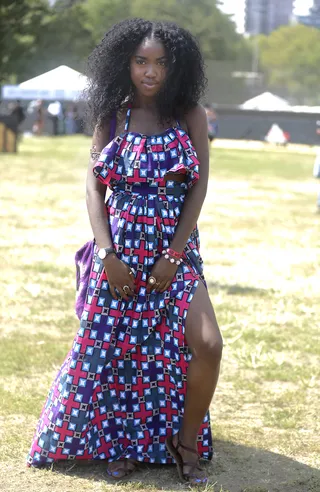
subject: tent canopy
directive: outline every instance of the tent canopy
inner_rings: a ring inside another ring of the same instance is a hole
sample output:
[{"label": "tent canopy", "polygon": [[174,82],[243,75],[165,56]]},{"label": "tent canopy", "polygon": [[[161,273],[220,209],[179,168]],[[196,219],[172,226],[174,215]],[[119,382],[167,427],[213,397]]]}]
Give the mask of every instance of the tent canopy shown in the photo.
[{"label": "tent canopy", "polygon": [[275,95],[270,92],[265,92],[243,103],[241,106],[242,109],[252,110],[273,111],[281,111],[290,109],[290,105],[286,100]]},{"label": "tent canopy", "polygon": [[54,69],[15,86],[4,86],[2,90],[2,95],[3,99],[38,99],[51,100],[55,99],[62,100],[73,100],[79,98],[82,92],[88,84],[88,80],[85,76],[73,69],[64,65],[62,65]]}]

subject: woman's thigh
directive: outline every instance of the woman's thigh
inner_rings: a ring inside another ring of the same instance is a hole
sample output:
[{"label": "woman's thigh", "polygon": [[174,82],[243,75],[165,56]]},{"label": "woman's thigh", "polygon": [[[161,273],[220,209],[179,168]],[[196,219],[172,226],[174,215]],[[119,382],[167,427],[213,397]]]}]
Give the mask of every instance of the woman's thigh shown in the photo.
[{"label": "woman's thigh", "polygon": [[216,360],[221,358],[223,342],[212,304],[211,303],[208,292],[202,281],[200,281],[189,307],[185,327],[185,334],[187,341],[192,353],[195,357],[207,358],[211,361],[213,357]]}]

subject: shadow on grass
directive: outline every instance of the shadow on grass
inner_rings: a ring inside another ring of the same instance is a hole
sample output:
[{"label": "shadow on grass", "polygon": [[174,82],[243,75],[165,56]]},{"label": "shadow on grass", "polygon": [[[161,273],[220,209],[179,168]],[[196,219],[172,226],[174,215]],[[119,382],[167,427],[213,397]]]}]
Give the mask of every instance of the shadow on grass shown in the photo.
[{"label": "shadow on grass", "polygon": [[[232,442],[219,440],[214,442],[215,452],[213,461],[204,465],[208,475],[210,484],[206,489],[215,492],[320,492],[320,470],[303,464],[285,456],[265,450],[255,448],[237,444]],[[106,473],[106,462],[96,462],[75,463],[70,461],[57,463],[53,467],[54,472],[72,477],[83,478],[100,482],[105,481],[106,485],[105,490],[109,489],[108,485],[117,490],[179,490],[183,487],[178,480],[175,466],[151,465],[143,464],[137,472],[127,482],[117,483],[113,480],[109,479]]]},{"label": "shadow on grass", "polygon": [[208,281],[207,283],[208,289],[219,290],[223,290],[229,295],[247,295],[263,297],[275,294],[275,289],[265,289],[256,287],[248,286],[237,284],[223,284],[216,282]]}]

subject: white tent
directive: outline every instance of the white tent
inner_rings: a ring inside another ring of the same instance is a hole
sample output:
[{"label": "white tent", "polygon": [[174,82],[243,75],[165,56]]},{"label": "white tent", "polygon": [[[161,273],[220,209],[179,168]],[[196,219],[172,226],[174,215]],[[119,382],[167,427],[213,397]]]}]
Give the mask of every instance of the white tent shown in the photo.
[{"label": "white tent", "polygon": [[291,107],[287,101],[269,92],[265,92],[245,102],[241,105],[241,109],[251,110],[272,111],[280,111],[291,110]]},{"label": "white tent", "polygon": [[88,79],[79,72],[63,65],[43,74],[33,78],[18,85],[3,86],[2,91],[2,99],[29,99],[58,100],[74,100],[80,97],[83,90],[88,85]]}]

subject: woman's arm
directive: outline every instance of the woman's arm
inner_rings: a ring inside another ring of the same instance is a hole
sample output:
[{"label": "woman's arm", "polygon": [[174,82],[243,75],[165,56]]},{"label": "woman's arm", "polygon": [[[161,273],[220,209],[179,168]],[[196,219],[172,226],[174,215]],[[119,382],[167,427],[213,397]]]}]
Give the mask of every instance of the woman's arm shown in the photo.
[{"label": "woman's arm", "polygon": [[[97,159],[90,157],[87,174],[86,187],[86,201],[88,213],[91,225],[96,242],[99,248],[108,248],[113,246],[110,234],[108,219],[105,204],[105,199],[107,187],[96,178],[93,173],[93,168]],[[92,141],[92,148],[94,152],[101,152],[103,148],[107,145],[109,141],[110,126],[108,122],[100,129],[95,129]]]},{"label": "woman's arm", "polygon": [[[107,187],[96,178],[93,173],[93,167],[96,162],[97,158],[95,157],[90,159],[87,176],[86,191],[86,199],[88,212],[91,225],[98,248],[109,248],[113,247],[113,242],[111,237],[107,210],[105,204],[105,199]],[[111,253],[103,260],[104,268],[107,274],[111,296],[115,299],[118,299],[117,291],[123,299],[127,300],[134,295],[134,278],[126,264],[119,260],[116,254]],[[93,136],[92,148],[94,152],[100,152],[109,143],[110,125],[106,124],[102,129],[96,129]],[[122,288],[127,286],[126,293]]]},{"label": "woman's arm", "polygon": [[196,224],[199,217],[204,200],[206,195],[209,175],[209,158],[208,137],[207,116],[205,110],[201,105],[198,105],[186,115],[186,121],[189,135],[197,153],[200,164],[199,169],[199,179],[188,192],[185,201],[176,231],[170,247],[176,251],[181,253],[186,245],[188,239]]}]

